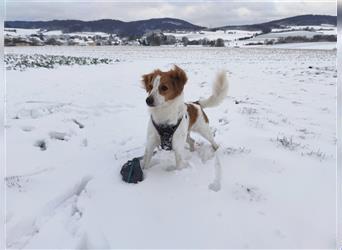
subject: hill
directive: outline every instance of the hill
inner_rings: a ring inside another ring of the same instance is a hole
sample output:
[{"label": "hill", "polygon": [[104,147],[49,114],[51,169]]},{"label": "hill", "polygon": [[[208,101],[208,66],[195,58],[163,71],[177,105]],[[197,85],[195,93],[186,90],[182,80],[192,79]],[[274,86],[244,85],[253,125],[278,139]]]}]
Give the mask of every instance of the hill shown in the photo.
[{"label": "hill", "polygon": [[93,21],[67,20],[38,21],[5,21],[5,28],[45,29],[48,30],[60,30],[65,33],[76,32],[97,32],[114,33],[120,36],[140,36],[150,31],[160,30],[173,32],[177,30],[192,31],[206,28],[204,27],[198,26],[180,19],[170,18],[155,18],[151,19],[127,22],[110,19],[105,19]]},{"label": "hill", "polygon": [[260,30],[269,30],[273,28],[281,28],[285,26],[310,26],[326,24],[337,26],[337,18],[336,16],[324,15],[299,15],[301,16],[296,16],[272,21],[258,24],[244,25],[224,26],[211,29],[212,30],[224,29],[225,30],[237,29],[253,31]]},{"label": "hill", "polygon": [[[196,25],[180,19],[172,18],[155,18],[151,19],[126,22],[118,20],[106,19],[92,21],[70,20],[33,21],[5,21],[5,28],[43,29],[48,30],[60,30],[65,33],[78,32],[97,32],[114,33],[120,36],[124,36],[139,37],[148,32],[157,30],[165,32],[186,31],[194,31],[208,29],[205,27]],[[225,26],[209,29],[213,31],[221,29],[226,30],[238,29],[242,30],[253,31],[261,30],[267,32],[274,28],[280,28],[286,26],[305,26],[326,24],[335,25],[337,24],[337,16],[321,15],[301,15],[258,24]]]}]

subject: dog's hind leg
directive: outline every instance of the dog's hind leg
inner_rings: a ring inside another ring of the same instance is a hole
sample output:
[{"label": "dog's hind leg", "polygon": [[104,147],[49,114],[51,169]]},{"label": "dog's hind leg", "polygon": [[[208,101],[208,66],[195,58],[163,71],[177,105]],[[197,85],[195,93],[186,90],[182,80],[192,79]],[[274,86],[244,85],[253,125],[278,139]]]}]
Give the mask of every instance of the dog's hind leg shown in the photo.
[{"label": "dog's hind leg", "polygon": [[186,140],[190,147],[190,151],[193,152],[194,150],[194,146],[195,142],[193,138],[190,136],[190,131],[187,135],[187,140]]},{"label": "dog's hind leg", "polygon": [[217,150],[219,146],[218,145],[215,141],[211,131],[210,132],[210,128],[207,123],[202,123],[201,125],[196,128],[196,132],[198,133],[203,137],[210,142],[212,146],[215,151]]}]

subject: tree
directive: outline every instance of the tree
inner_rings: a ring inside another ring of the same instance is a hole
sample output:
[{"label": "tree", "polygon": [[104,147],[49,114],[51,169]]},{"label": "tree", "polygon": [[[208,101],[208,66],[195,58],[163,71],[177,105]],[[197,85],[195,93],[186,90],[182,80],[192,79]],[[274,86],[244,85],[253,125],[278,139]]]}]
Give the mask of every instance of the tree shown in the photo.
[{"label": "tree", "polygon": [[57,40],[55,38],[51,37],[52,38],[48,38],[45,42],[46,45],[58,45],[57,42]]},{"label": "tree", "polygon": [[155,33],[154,33],[150,34],[150,35],[146,37],[147,43],[151,46],[160,46],[162,41],[161,34]]},{"label": "tree", "polygon": [[184,37],[186,36],[182,37],[182,42],[184,46],[187,46],[189,42],[189,41],[188,37]]},{"label": "tree", "polygon": [[268,26],[262,26],[261,30],[263,34],[269,33],[273,30]]},{"label": "tree", "polygon": [[224,41],[222,38],[218,38],[215,43],[215,47],[224,47],[225,46]]}]

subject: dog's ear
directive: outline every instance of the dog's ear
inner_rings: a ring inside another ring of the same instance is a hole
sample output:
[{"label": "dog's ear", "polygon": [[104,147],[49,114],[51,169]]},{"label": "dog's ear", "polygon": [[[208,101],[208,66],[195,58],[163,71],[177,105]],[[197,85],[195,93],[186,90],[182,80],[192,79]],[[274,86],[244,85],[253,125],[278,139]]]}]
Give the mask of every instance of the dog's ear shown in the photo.
[{"label": "dog's ear", "polygon": [[149,92],[151,91],[153,87],[152,86],[152,81],[154,77],[154,72],[152,73],[143,75],[142,78],[142,84],[146,91]]},{"label": "dog's ear", "polygon": [[170,70],[170,72],[169,73],[173,83],[179,92],[183,91],[184,85],[185,85],[187,81],[187,77],[185,72],[179,67],[176,65],[175,64],[174,69]]}]

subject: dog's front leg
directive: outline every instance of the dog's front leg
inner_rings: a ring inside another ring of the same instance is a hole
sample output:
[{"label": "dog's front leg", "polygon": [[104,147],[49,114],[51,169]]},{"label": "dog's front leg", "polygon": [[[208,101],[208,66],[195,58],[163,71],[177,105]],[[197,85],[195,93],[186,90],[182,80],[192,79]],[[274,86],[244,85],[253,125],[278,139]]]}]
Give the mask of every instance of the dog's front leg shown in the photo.
[{"label": "dog's front leg", "polygon": [[176,167],[176,169],[181,169],[185,167],[185,165],[183,159],[183,154],[182,149],[178,148],[180,149],[176,149],[173,151],[175,151]]},{"label": "dog's front leg", "polygon": [[142,168],[145,169],[149,168],[150,167],[150,163],[153,155],[153,151],[160,143],[160,139],[157,133],[154,128],[151,124],[151,120],[149,123],[148,129],[147,142],[143,159],[142,160],[140,163]]},{"label": "dog's front leg", "polygon": [[156,147],[158,145],[155,140],[151,138],[147,143],[145,150],[144,156],[142,161],[141,166],[144,169],[146,169],[150,167],[150,163],[153,155],[153,151]]},{"label": "dog's front leg", "polygon": [[186,132],[180,126],[180,131],[177,130],[173,138],[173,149],[175,153],[176,164],[176,168],[179,169],[184,168],[186,164],[185,165],[183,154],[184,154],[187,136]]}]

